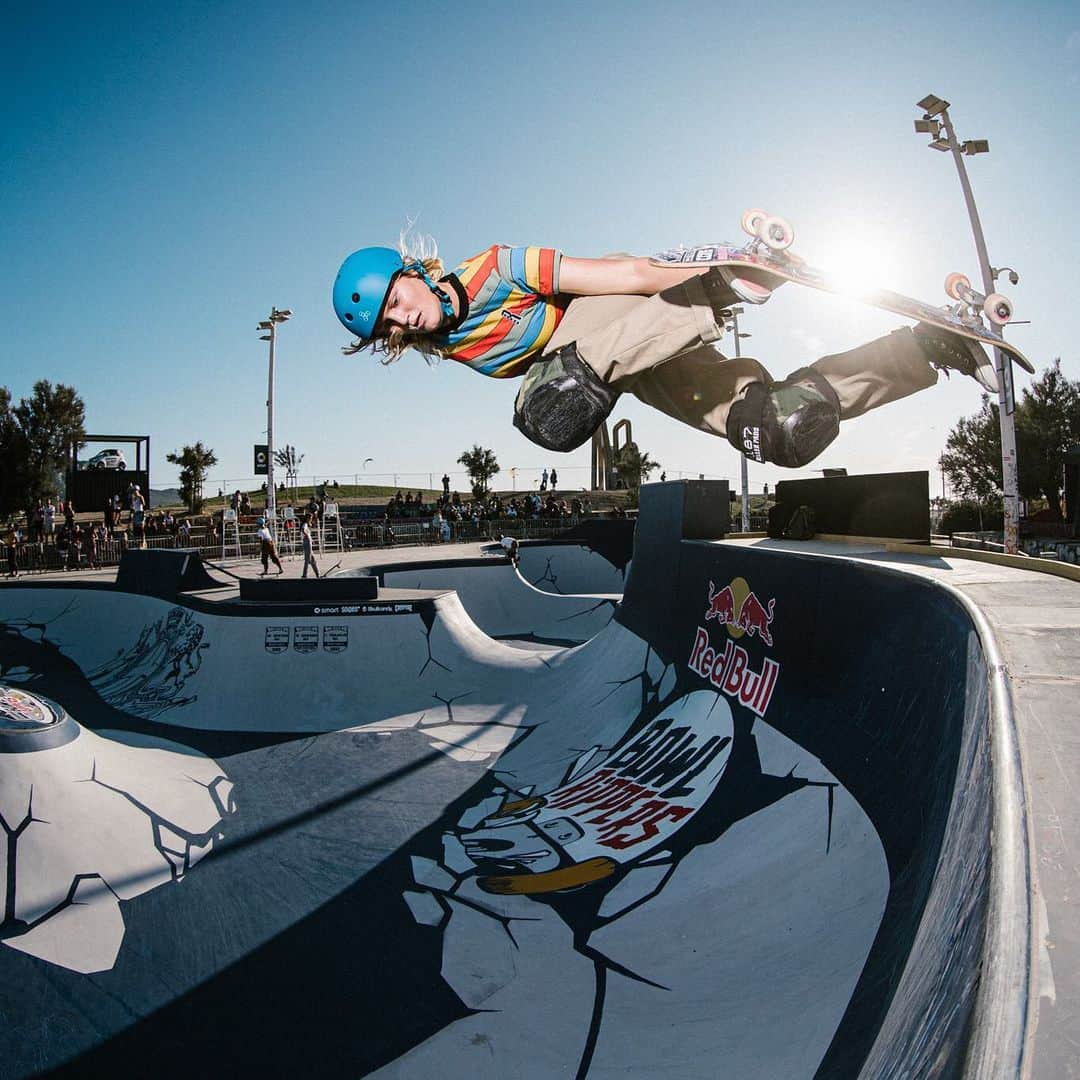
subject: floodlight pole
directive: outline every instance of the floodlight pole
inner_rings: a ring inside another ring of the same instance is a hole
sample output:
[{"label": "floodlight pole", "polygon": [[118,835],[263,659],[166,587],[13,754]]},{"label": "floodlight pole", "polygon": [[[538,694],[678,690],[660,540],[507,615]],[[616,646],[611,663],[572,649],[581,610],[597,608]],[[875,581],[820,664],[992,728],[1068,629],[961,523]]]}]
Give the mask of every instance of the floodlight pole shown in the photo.
[{"label": "floodlight pole", "polygon": [[[1018,470],[1014,414],[1015,399],[1012,381],[1011,359],[996,346],[993,351],[998,381],[999,424],[1001,440],[1003,477],[1003,543],[1005,554],[1016,554],[1018,550],[1019,500],[1018,489]],[[988,296],[995,291],[995,275],[989,260],[984,236],[970,183],[963,160],[962,149],[948,114],[948,103],[938,99],[937,108],[927,108],[927,114],[939,119],[945,131],[947,145],[955,163],[963,192],[979,260],[984,294]]]},{"label": "floodlight pole", "polygon": [[[750,530],[748,471],[748,460],[746,454],[740,452],[741,506],[741,531],[747,534]],[[735,344],[734,351],[736,360],[741,357],[740,338],[749,337],[749,334],[740,334],[738,326],[738,316],[743,313],[742,307],[731,307],[727,312],[730,319]]]},{"label": "floodlight pole", "polygon": [[274,400],[276,331],[278,324],[288,320],[293,313],[289,310],[279,310],[273,307],[270,315],[266,321],[260,324],[259,328],[269,331],[263,338],[269,340],[268,392],[267,401],[267,496],[265,517],[267,525],[276,543],[276,493],[274,481]]}]

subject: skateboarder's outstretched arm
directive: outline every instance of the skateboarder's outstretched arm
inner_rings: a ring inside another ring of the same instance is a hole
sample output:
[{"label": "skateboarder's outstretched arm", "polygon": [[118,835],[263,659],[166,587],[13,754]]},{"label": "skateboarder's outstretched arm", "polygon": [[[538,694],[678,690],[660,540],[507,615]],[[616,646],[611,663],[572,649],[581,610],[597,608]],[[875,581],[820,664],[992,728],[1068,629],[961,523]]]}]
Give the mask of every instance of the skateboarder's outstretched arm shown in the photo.
[{"label": "skateboarder's outstretched arm", "polygon": [[656,266],[649,258],[639,257],[596,258],[576,258],[562,256],[559,284],[561,293],[580,296],[611,295],[628,295],[651,296],[704,272],[702,267],[676,267]]}]

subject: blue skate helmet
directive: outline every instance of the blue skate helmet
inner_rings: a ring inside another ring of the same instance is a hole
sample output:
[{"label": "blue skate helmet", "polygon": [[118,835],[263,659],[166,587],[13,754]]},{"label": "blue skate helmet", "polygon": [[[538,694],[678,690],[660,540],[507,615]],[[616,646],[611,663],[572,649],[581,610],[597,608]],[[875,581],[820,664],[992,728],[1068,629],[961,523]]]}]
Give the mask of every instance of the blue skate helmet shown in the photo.
[{"label": "blue skate helmet", "polygon": [[261,527],[265,525],[265,519],[261,517],[257,519],[257,525]]},{"label": "blue skate helmet", "polygon": [[453,308],[449,297],[428,275],[419,261],[405,262],[396,250],[384,247],[367,247],[355,251],[344,260],[338,272],[333,288],[333,305],[338,318],[349,331],[365,342],[372,340],[375,328],[384,307],[387,295],[396,277],[406,271],[416,272],[439,300],[445,321],[453,317]]}]

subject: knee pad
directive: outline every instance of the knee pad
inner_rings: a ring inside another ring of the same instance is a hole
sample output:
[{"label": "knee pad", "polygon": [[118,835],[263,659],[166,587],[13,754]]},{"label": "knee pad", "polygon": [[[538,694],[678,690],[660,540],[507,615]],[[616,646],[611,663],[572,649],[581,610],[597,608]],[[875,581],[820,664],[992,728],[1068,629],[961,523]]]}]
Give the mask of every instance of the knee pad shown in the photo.
[{"label": "knee pad", "polygon": [[834,440],[839,431],[840,405],[836,393],[824,377],[810,368],[802,368],[781,382],[768,385],[761,383],[751,384],[741,399],[732,404],[728,414],[727,437],[736,448],[754,460],[795,468],[808,464]]},{"label": "knee pad", "polygon": [[528,370],[515,404],[514,425],[531,441],[549,450],[565,452],[575,449],[589,439],[609,414],[619,396],[618,392],[603,382],[581,358],[575,343],[571,343],[536,361]]}]

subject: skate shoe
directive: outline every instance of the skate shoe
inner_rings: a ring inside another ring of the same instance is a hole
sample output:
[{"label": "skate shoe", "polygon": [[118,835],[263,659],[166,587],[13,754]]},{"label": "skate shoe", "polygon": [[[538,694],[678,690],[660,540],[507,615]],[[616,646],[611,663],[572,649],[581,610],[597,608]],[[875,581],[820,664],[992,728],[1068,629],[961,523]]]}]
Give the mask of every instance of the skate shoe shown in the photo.
[{"label": "skate shoe", "polygon": [[987,392],[996,395],[998,391],[996,370],[983,349],[974,341],[938,327],[920,322],[912,328],[913,335],[928,361],[934,368],[944,371],[947,377],[950,370],[956,370],[975,379]]}]

